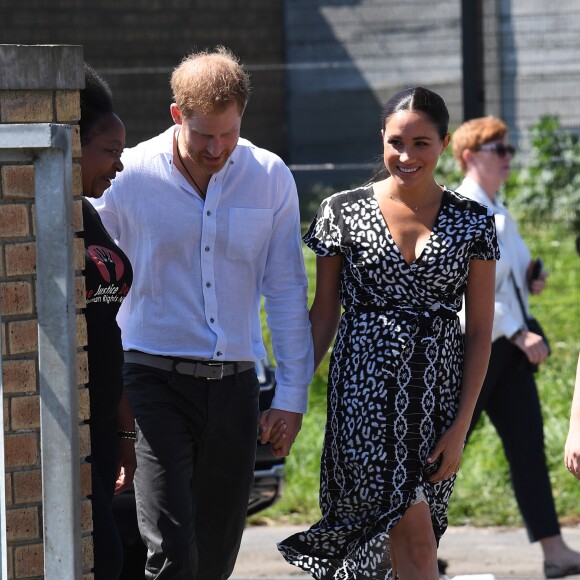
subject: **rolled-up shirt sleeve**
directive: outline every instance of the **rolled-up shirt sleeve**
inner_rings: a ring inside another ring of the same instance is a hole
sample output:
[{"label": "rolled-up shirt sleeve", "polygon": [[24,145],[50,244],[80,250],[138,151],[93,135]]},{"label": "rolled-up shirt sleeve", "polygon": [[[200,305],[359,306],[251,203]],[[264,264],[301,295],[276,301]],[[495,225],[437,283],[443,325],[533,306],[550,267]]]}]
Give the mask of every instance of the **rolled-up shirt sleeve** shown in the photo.
[{"label": "rolled-up shirt sleeve", "polygon": [[297,192],[292,176],[288,175],[280,193],[280,203],[274,217],[273,229],[263,283],[264,306],[271,335],[273,353],[277,364],[276,375],[276,389],[271,408],[301,413],[307,412],[308,389],[313,373],[313,351],[311,329],[308,314],[308,284],[303,257]]}]

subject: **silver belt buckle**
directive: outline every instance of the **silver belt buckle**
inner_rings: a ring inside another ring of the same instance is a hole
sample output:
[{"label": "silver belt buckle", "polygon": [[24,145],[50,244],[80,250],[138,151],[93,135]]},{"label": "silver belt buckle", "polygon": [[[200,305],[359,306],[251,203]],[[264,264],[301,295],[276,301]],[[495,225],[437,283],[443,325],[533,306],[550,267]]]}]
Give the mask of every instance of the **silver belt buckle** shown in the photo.
[{"label": "silver belt buckle", "polygon": [[224,375],[224,363],[202,363],[206,366],[211,367],[219,367],[220,369],[219,376],[213,376],[207,377],[207,380],[222,380]]}]

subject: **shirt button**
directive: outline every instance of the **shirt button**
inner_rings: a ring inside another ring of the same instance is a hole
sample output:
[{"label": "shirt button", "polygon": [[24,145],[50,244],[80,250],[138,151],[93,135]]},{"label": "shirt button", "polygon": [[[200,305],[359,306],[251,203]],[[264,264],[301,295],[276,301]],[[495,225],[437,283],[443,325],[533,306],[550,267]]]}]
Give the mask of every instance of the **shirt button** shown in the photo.
[{"label": "shirt button", "polygon": [[212,284],[210,283],[212,282],[206,282],[206,287],[209,288],[210,288]]},{"label": "shirt button", "polygon": [[208,210],[206,213],[207,216],[210,216],[211,215],[211,211]]},{"label": "shirt button", "polygon": [[222,352],[218,351],[217,353],[216,351],[216,356],[220,357],[221,355],[222,357]]},{"label": "shirt button", "polygon": [[205,252],[209,252],[210,251],[210,247],[208,246],[207,246],[204,248]]},{"label": "shirt button", "polygon": [[212,318],[214,317],[210,318],[210,323],[214,323],[214,318]]}]

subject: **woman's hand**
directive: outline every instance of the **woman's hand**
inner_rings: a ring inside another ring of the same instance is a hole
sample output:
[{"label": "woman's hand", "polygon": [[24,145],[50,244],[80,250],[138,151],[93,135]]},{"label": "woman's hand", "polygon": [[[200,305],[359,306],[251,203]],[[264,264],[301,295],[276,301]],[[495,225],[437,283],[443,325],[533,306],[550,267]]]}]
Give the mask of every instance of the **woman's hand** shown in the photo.
[{"label": "woman's hand", "polygon": [[578,479],[580,479],[580,430],[573,428],[571,428],[568,434],[565,446],[564,462],[568,470],[572,474]]},{"label": "woman's hand", "polygon": [[514,344],[524,352],[531,364],[539,365],[547,359],[549,355],[549,349],[542,336],[526,330],[522,331],[514,341]]},{"label": "woman's hand", "polygon": [[[115,494],[123,492],[132,485],[137,464],[135,450],[135,441],[131,439],[119,437],[117,463],[118,475],[115,486]],[[117,428],[121,431],[135,431],[136,427],[134,418],[126,392],[123,390],[119,404],[117,415]]]},{"label": "woman's hand", "polygon": [[115,486],[115,494],[121,493],[127,489],[132,485],[137,464],[134,446],[135,442],[131,439],[122,438],[119,440],[118,459],[118,475]]},{"label": "woman's hand", "polygon": [[427,459],[427,463],[431,465],[435,463],[440,459],[440,464],[436,471],[429,477],[429,482],[433,483],[451,478],[458,472],[463,452],[466,435],[465,431],[454,424],[445,432],[442,435]]},{"label": "woman's hand", "polygon": [[529,290],[532,295],[538,295],[542,293],[545,288],[549,274],[545,270],[541,270],[539,274],[536,278],[533,278],[533,271],[536,264],[536,260],[532,260],[529,265],[527,271],[527,277]]},{"label": "woman's hand", "polygon": [[576,478],[580,479],[580,354],[579,354],[577,366],[575,384],[570,416],[569,431],[565,445],[564,461],[567,468]]}]

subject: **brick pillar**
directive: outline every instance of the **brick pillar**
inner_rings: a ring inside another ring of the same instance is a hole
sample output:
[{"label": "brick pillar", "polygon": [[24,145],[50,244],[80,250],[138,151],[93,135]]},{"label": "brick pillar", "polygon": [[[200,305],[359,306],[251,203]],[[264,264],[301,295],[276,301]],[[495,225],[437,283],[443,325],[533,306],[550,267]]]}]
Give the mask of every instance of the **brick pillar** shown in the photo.
[{"label": "brick pillar", "polygon": [[[43,543],[38,364],[38,330],[36,300],[35,196],[33,166],[0,164],[0,286],[5,453],[6,507],[9,578],[43,578]],[[0,45],[0,123],[67,123],[73,125],[73,158],[74,226],[76,232],[82,229],[80,153],[80,142],[77,123],[80,115],[78,90],[84,86],[82,46],[44,46]],[[92,578],[92,523],[90,502],[86,497],[90,492],[90,466],[84,461],[90,452],[90,438],[86,422],[89,416],[88,391],[83,387],[89,378],[86,354],[86,329],[84,315],[84,250],[82,240],[76,238],[75,245],[79,411],[82,534],[84,578]]]}]

